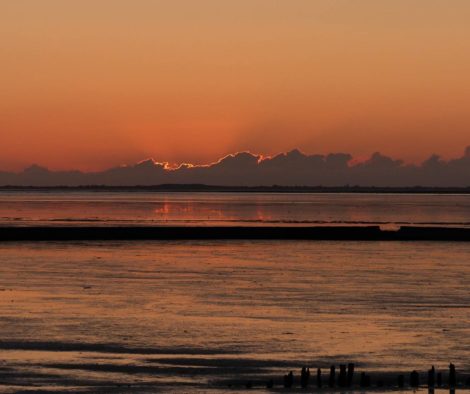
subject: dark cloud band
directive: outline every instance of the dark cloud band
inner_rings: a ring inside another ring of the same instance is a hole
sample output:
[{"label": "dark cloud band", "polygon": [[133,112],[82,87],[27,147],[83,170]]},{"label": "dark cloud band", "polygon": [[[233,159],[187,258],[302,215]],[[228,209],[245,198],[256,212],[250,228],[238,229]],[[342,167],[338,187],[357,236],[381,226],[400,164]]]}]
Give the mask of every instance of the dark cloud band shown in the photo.
[{"label": "dark cloud band", "polygon": [[239,186],[269,186],[273,185],[294,186],[339,186],[350,185],[388,187],[411,187],[416,186],[439,187],[470,187],[470,146],[462,157],[446,161],[435,154],[419,165],[405,164],[401,161],[376,153],[364,162],[353,163],[351,154],[333,153],[326,155],[309,155],[296,150],[267,158],[247,152],[242,152],[226,156],[213,164],[193,166],[185,164],[175,168],[169,168],[168,164],[157,162],[151,159],[129,166],[122,166],[99,172],[61,171],[53,171],[37,166],[32,166],[19,173],[0,172],[0,185],[25,186],[71,186],[94,185],[121,186],[172,184],[197,184]]}]

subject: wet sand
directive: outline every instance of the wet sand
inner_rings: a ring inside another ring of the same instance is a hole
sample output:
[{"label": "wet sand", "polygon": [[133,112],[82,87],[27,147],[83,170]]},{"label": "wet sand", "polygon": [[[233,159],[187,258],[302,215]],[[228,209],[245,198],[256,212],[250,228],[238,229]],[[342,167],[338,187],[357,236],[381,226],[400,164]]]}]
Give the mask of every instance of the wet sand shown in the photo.
[{"label": "wet sand", "polygon": [[463,376],[469,373],[470,297],[468,290],[470,279],[470,243],[404,242],[205,241],[197,241],[15,242],[0,244],[0,392],[18,392],[24,389],[101,392],[215,392],[243,390],[249,380],[258,388],[268,379],[274,378],[279,391],[282,376],[292,369],[298,376],[301,366],[320,367],[326,372],[331,364],[355,362],[357,373],[365,371],[395,380],[400,371],[407,376],[413,368],[423,373],[432,365],[445,372],[451,360]]}]

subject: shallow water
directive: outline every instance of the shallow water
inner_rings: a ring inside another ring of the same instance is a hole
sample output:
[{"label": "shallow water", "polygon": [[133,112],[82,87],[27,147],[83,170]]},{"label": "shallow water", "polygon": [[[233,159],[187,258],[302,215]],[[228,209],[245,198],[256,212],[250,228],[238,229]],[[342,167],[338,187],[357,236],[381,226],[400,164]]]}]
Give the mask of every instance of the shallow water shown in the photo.
[{"label": "shallow water", "polygon": [[404,194],[320,194],[304,193],[300,194],[264,193],[180,193],[118,192],[11,192],[1,191],[0,196],[0,225],[20,225],[24,226],[39,225],[140,225],[263,225],[267,224],[286,225],[365,225],[374,224],[393,227],[407,225],[470,226],[470,195]]},{"label": "shallow water", "polygon": [[186,392],[226,389],[230,383],[238,385],[247,380],[260,381],[281,376],[288,370],[297,370],[303,365],[326,368],[332,363],[356,362],[356,369],[386,373],[408,372],[415,368],[425,371],[432,364],[444,371],[451,360],[460,371],[470,372],[470,265],[470,245],[465,243],[387,242],[279,242],[257,241],[175,242],[12,243],[0,245],[0,383],[0,391],[15,392],[14,384],[70,391],[75,389],[107,392],[119,389],[116,385],[131,385],[133,392],[152,392],[157,388]]}]

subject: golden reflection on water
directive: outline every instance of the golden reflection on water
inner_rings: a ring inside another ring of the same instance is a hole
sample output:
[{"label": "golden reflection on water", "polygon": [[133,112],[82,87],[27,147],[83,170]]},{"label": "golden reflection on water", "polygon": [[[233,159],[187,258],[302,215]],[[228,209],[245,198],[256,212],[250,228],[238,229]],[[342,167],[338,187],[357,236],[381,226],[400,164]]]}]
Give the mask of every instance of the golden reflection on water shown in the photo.
[{"label": "golden reflection on water", "polygon": [[[82,379],[128,381],[129,375],[113,369],[118,364],[146,367],[137,377],[144,382],[153,380],[207,382],[219,377],[215,369],[201,375],[189,375],[171,370],[165,375],[147,369],[150,357],[154,359],[149,366],[169,366],[159,360],[162,356],[206,360],[216,357],[270,361],[273,365],[261,373],[281,373],[287,369],[273,364],[279,361],[326,367],[333,363],[356,361],[359,367],[377,371],[408,371],[414,368],[428,368],[432,363],[443,370],[451,360],[461,369],[467,369],[470,354],[470,294],[467,287],[470,282],[470,245],[461,243],[299,242],[142,242],[10,244],[0,245],[0,342],[11,347],[1,353],[5,364],[19,369],[64,372],[62,364],[86,364],[92,360],[115,365],[108,371],[65,370],[66,376]],[[80,350],[66,349],[71,344],[87,344],[88,348]],[[65,348],[66,352],[52,351],[47,344]],[[112,351],[99,348],[103,344],[114,344]],[[233,368],[232,375],[238,376],[244,371]]]},{"label": "golden reflection on water", "polygon": [[118,224],[135,225],[195,224],[204,225],[218,224],[225,225],[241,224],[246,225],[284,224],[295,225],[313,225],[317,224],[336,225],[361,225],[374,224],[393,227],[409,224],[419,225],[470,226],[470,195],[456,195],[328,194],[224,193],[155,193],[135,192],[131,193],[91,192],[32,192],[28,193],[0,192],[0,225],[114,225]]}]

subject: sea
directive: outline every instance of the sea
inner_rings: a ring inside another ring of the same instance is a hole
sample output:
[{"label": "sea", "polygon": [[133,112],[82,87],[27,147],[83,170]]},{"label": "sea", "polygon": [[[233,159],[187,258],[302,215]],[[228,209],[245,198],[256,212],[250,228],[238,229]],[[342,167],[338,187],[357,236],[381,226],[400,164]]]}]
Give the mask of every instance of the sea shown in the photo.
[{"label": "sea", "polygon": [[[461,242],[431,242],[219,240],[187,241],[0,242],[0,393],[152,393],[156,392],[217,393],[263,391],[267,381],[273,379],[275,390],[282,391],[282,376],[293,370],[296,388],[301,366],[312,368],[311,391],[318,391],[314,382],[318,367],[326,384],[331,365],[355,363],[356,378],[362,371],[372,375],[373,386],[397,380],[396,375],[419,371],[425,384],[427,370],[433,365],[446,376],[450,361],[457,367],[461,392],[470,392],[462,386],[470,373],[470,243]],[[253,226],[378,225],[384,228],[398,228],[403,225],[449,227],[470,227],[470,195],[432,194],[180,193],[75,191],[1,191],[0,196],[0,226],[212,226]],[[379,386],[374,392],[387,391]]]}]

